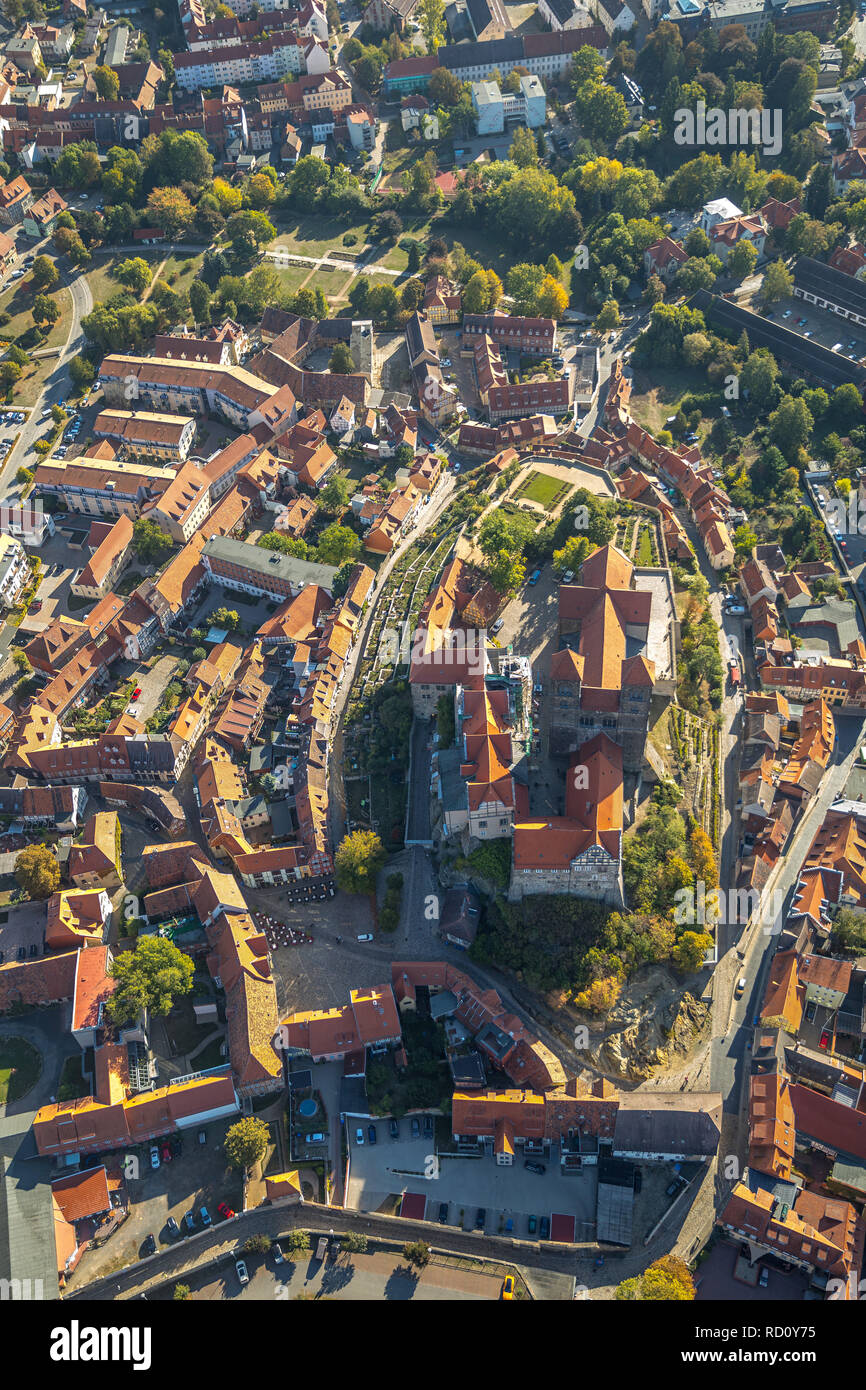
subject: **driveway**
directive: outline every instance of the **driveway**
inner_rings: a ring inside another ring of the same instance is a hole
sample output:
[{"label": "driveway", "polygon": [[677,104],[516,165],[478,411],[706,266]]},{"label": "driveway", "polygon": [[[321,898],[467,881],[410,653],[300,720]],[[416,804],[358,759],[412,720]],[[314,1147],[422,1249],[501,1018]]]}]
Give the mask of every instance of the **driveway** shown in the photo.
[{"label": "driveway", "polygon": [[64,1062],[68,1056],[81,1056],[81,1049],[68,1031],[72,1005],[65,1003],[29,1014],[24,1018],[5,1018],[0,1021],[0,1037],[21,1037],[40,1051],[42,1058],[42,1070],[34,1087],[18,1101],[0,1108],[0,1116],[22,1114],[33,1111],[55,1099]]}]

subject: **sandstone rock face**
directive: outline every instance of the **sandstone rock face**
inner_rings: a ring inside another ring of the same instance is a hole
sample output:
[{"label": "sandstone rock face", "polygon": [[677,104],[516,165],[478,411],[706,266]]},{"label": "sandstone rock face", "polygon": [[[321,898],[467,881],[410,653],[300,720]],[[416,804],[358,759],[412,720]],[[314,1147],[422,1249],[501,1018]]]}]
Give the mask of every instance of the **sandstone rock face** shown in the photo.
[{"label": "sandstone rock face", "polygon": [[686,1059],[701,1035],[709,1017],[708,1008],[687,991],[681,992],[673,977],[663,970],[657,969],[632,980],[600,1028],[597,1018],[589,1023],[590,1031],[589,1062],[603,1072],[637,1082],[645,1080],[660,1070],[676,1067]]}]

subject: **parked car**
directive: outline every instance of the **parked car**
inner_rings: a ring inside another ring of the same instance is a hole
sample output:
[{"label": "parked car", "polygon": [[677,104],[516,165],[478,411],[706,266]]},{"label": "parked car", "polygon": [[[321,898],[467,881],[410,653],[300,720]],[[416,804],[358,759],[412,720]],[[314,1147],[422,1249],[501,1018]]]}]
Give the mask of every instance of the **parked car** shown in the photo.
[{"label": "parked car", "polygon": [[179,1134],[171,1137],[170,1145],[173,1158],[181,1157],[182,1151],[182,1138]]},{"label": "parked car", "polygon": [[156,1252],[156,1240],[153,1233],[149,1233],[146,1237],[142,1247],[144,1256],[150,1256]]},{"label": "parked car", "polygon": [[746,987],[746,977],[740,977],[737,982],[735,989],[735,997],[738,998],[742,997]]},{"label": "parked car", "polygon": [[356,938],[359,943],[364,943],[373,941],[373,935],[370,933],[365,933],[363,934],[359,934]]},{"label": "parked car", "polygon": [[537,584],[541,577],[541,569],[536,569],[530,577],[528,581],[528,586],[533,586]]},{"label": "parked car", "polygon": [[411,1132],[413,1138],[419,1138],[421,1133],[419,1121],[417,1117],[412,1117],[411,1122]]},{"label": "parked car", "polygon": [[371,1124],[368,1127],[368,1139],[371,1146],[375,1145],[377,1141],[377,1133],[375,1125]]},{"label": "parked car", "polygon": [[531,1215],[528,1217],[527,1228],[528,1234],[533,1235],[536,1233],[537,1227],[537,1219],[535,1215]]},{"label": "parked car", "polygon": [[160,1159],[159,1152],[156,1146],[152,1146],[150,1150],[150,1160],[152,1169],[158,1169],[160,1166]]},{"label": "parked car", "polygon": [[550,1234],[550,1222],[548,1217],[542,1216],[540,1219],[540,1227],[539,1234],[541,1239],[548,1239]]},{"label": "parked car", "polygon": [[166,1227],[172,1237],[179,1236],[180,1233],[178,1225],[176,1221],[173,1217],[169,1216],[166,1222]]},{"label": "parked car", "polygon": [[574,570],[567,570],[562,577],[562,583],[571,583],[574,578]]},{"label": "parked car", "polygon": [[208,1228],[213,1224],[209,1213],[206,1207],[202,1206],[199,1210],[199,1216],[202,1222],[203,1227]]},{"label": "parked car", "polygon": [[190,1233],[195,1230],[195,1214],[193,1210],[188,1211],[183,1218],[183,1224],[186,1231]]},{"label": "parked car", "polygon": [[399,1139],[399,1122],[394,1118],[389,1119],[389,1131],[391,1139]]},{"label": "parked car", "polygon": [[482,1208],[478,1208],[475,1221],[475,1229],[482,1230],[484,1229],[486,1222],[486,1209]]},{"label": "parked car", "polygon": [[279,1265],[286,1261],[279,1242],[275,1242],[272,1248],[272,1251],[275,1263]]},{"label": "parked car", "polygon": [[238,1279],[241,1285],[244,1286],[249,1283],[249,1277],[246,1264],[243,1260],[237,1260],[235,1266]]},{"label": "parked car", "polygon": [[494,623],[491,628],[491,632],[495,634],[499,632],[503,628],[504,624],[504,618],[498,618]]},{"label": "parked car", "polygon": [[530,1160],[526,1160],[524,1165],[525,1169],[535,1174],[542,1175],[546,1174],[546,1166],[542,1163]]},{"label": "parked car", "polygon": [[769,1268],[765,1265],[761,1267],[759,1278],[759,1286],[765,1288],[768,1286],[769,1278]]},{"label": "parked car", "polygon": [[503,1301],[513,1300],[514,1294],[514,1276],[508,1275],[504,1279],[501,1291],[501,1297]]},{"label": "parked car", "polygon": [[321,1143],[325,1141],[326,1135],[322,1132],[316,1132],[305,1135],[304,1138],[304,1142],[309,1145]]},{"label": "parked car", "polygon": [[167,1139],[162,1143],[161,1155],[163,1163],[168,1163],[172,1161],[171,1147]]},{"label": "parked car", "polygon": [[234,1218],[235,1214],[234,1210],[229,1207],[225,1202],[220,1202],[217,1207],[218,1213],[226,1219]]},{"label": "parked car", "polygon": [[449,1215],[449,1205],[446,1201],[439,1204],[439,1209],[438,1220],[440,1224],[447,1224]]},{"label": "parked car", "polygon": [[134,689],[131,699],[134,701],[138,699],[141,696],[142,690],[140,686],[139,686]]},{"label": "parked car", "polygon": [[363,1146],[364,1142],[364,1133],[362,1127],[357,1127],[355,1131],[355,1141],[357,1146]]}]

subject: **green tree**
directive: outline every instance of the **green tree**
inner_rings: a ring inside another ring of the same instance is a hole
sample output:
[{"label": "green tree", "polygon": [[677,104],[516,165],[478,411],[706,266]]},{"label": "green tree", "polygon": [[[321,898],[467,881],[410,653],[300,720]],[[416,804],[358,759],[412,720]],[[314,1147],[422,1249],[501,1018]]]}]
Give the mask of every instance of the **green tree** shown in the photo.
[{"label": "green tree", "polygon": [[371,831],[357,830],[345,836],[335,854],[335,867],[338,886],[344,892],[369,894],[375,891],[377,874],[384,865],[386,856],[384,847],[378,835]]},{"label": "green tree", "polygon": [[777,408],[769,417],[769,434],[770,442],[778,447],[788,462],[794,466],[799,462],[801,450],[805,449],[810,438],[814,422],[804,400],[787,395],[782,397]]},{"label": "green tree", "polygon": [[320,491],[317,498],[320,508],[330,513],[337,513],[343,509],[349,504],[350,490],[347,479],[340,474],[331,478]]},{"label": "green tree", "polygon": [[619,307],[616,300],[608,299],[603,303],[594,323],[594,328],[599,332],[604,332],[619,326],[620,322]]},{"label": "green tree", "polygon": [[508,154],[508,159],[519,167],[523,168],[538,165],[538,156],[536,142],[531,130],[524,126],[517,126],[514,132],[511,145]]},{"label": "green tree", "polygon": [[347,527],[333,523],[322,531],[318,539],[317,550],[318,558],[322,563],[338,566],[350,559],[356,559],[360,553],[362,543],[356,533]]},{"label": "green tree", "polygon": [[414,1242],[407,1242],[403,1248],[403,1256],[410,1265],[422,1268],[428,1264],[430,1259],[430,1249],[424,1241],[419,1240]]},{"label": "green tree", "polygon": [[487,574],[491,584],[502,595],[516,593],[523,583],[525,576],[525,565],[520,557],[507,550],[501,550],[488,561]]},{"label": "green tree", "polygon": [[835,426],[845,432],[856,422],[862,419],[863,411],[863,402],[857,387],[850,383],[844,383],[835,389],[830,406],[830,419]]},{"label": "green tree", "polygon": [[190,284],[189,291],[190,308],[196,325],[209,325],[211,317],[211,292],[205,282],[200,279],[196,279]]},{"label": "green tree", "polygon": [[137,557],[146,563],[158,564],[172,551],[174,544],[172,538],[155,523],[147,518],[141,517],[134,521],[132,547]]},{"label": "green tree", "polygon": [[93,79],[97,94],[100,99],[113,102],[118,100],[120,88],[120,80],[118,74],[110,67],[106,65],[96,66],[93,72]]},{"label": "green tree", "polygon": [[770,263],[766,270],[760,291],[760,297],[763,303],[768,305],[791,295],[793,290],[793,276],[782,260],[777,260]]},{"label": "green tree", "polygon": [[343,1236],[341,1242],[341,1248],[343,1252],[350,1253],[366,1253],[368,1246],[368,1238],[366,1234],[350,1231]]},{"label": "green tree", "polygon": [[189,1285],[182,1283],[177,1283],[174,1288],[172,1297],[174,1301],[187,1301],[191,1300],[192,1296],[191,1290]]},{"label": "green tree", "polygon": [[56,284],[59,278],[59,273],[53,261],[47,256],[43,254],[36,257],[30,272],[32,282],[36,289],[43,291],[50,289]]},{"label": "green tree", "polygon": [[249,1236],[244,1243],[244,1249],[246,1253],[267,1255],[271,1249],[273,1243],[270,1237],[263,1233],[259,1233]]},{"label": "green tree", "polygon": [[701,227],[694,227],[688,234],[683,244],[685,250],[690,258],[705,258],[711,253],[711,244],[707,234]]},{"label": "green tree", "polygon": [[114,272],[116,278],[139,297],[152,281],[152,272],[148,262],[141,257],[134,257],[122,261],[116,268]]},{"label": "green tree", "polygon": [[444,0],[421,0],[415,11],[415,18],[421,27],[421,31],[425,41],[428,53],[434,53],[440,45],[445,33],[445,7]]},{"label": "green tree", "polygon": [[41,900],[49,897],[58,890],[60,883],[60,867],[56,857],[50,848],[44,845],[36,844],[27,847],[18,854],[15,861],[14,872],[17,884],[32,900]]},{"label": "green tree", "polygon": [[225,1135],[224,1148],[226,1159],[230,1167],[243,1171],[251,1169],[264,1158],[269,1142],[269,1128],[266,1122],[251,1116],[242,1119],[230,1127]]},{"label": "green tree", "polygon": [[672,953],[673,964],[684,973],[694,973],[701,967],[707,952],[712,946],[712,939],[708,934],[685,931],[675,943]]},{"label": "green tree", "polygon": [[745,240],[740,240],[729,254],[727,264],[728,274],[738,283],[743,281],[753,272],[757,259],[757,251],[753,244]]},{"label": "green tree", "polygon": [[192,989],[194,966],[192,958],[179,950],[168,938],[153,935],[138,938],[134,951],[120,953],[114,959],[108,971],[117,983],[107,1006],[109,1016],[114,1024],[121,1025],[134,1021],[144,1009],[161,1018],[169,1013],[177,999],[187,995]]},{"label": "green tree", "polygon": [[149,218],[171,240],[180,240],[188,230],[192,221],[193,213],[192,204],[187,196],[179,187],[157,187],[150,193],[147,202],[147,210]]},{"label": "green tree", "polygon": [[308,1232],[301,1230],[295,1229],[289,1232],[287,1236],[283,1237],[281,1242],[289,1254],[300,1254],[310,1250],[310,1238]]},{"label": "green tree", "polygon": [[338,342],[335,346],[329,361],[329,371],[336,374],[351,374],[355,369],[355,364],[347,344]]},{"label": "green tree", "polygon": [[34,321],[38,324],[46,323],[52,325],[57,322],[61,314],[61,308],[54,299],[44,294],[39,294],[34,297],[31,311]]}]

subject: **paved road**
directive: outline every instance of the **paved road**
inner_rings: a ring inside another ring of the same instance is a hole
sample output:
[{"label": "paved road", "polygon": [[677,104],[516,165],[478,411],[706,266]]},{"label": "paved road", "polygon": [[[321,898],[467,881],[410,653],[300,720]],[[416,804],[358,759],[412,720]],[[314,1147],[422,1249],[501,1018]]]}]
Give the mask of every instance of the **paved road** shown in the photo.
[{"label": "paved road", "polygon": [[107,1301],[132,1298],[169,1280],[177,1279],[213,1260],[233,1258],[248,1237],[263,1233],[276,1240],[297,1227],[320,1233],[358,1231],[374,1239],[402,1242],[423,1239],[433,1248],[455,1254],[516,1264],[531,1283],[535,1270],[546,1280],[551,1275],[572,1277],[581,1248],[542,1243],[519,1242],[506,1238],[445,1229],[434,1224],[372,1214],[363,1214],[306,1203],[295,1207],[276,1205],[256,1208],[210,1230],[197,1233],[120,1272],[75,1290],[66,1300]]},{"label": "paved road", "polygon": [[21,464],[32,465],[34,441],[42,434],[45,422],[41,419],[41,411],[47,406],[67,403],[75,388],[69,373],[69,361],[84,348],[84,337],[81,327],[81,319],[92,311],[93,303],[90,288],[85,275],[78,271],[62,273],[60,283],[69,289],[72,301],[72,321],[67,342],[46,382],[42,395],[30,412],[29,418],[22,427],[16,443],[9,455],[0,476],[0,497],[7,501],[17,496],[14,483],[15,472]]}]

